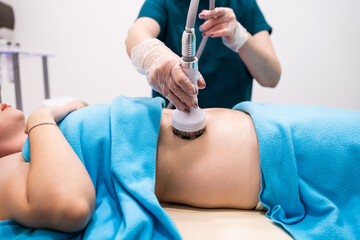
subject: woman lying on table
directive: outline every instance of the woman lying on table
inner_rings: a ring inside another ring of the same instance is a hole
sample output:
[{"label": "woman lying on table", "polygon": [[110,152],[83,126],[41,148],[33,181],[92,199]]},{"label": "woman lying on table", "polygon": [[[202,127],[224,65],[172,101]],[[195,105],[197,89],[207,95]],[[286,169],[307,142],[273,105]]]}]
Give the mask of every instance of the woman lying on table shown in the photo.
[{"label": "woman lying on table", "polygon": [[[222,109],[205,109],[207,119],[206,130],[202,136],[194,140],[186,140],[179,138],[172,133],[171,116],[173,110],[165,109],[160,110],[161,120],[154,120],[153,124],[159,127],[156,148],[156,170],[154,192],[160,202],[180,203],[196,207],[252,209],[259,205],[259,198],[268,210],[267,215],[283,225],[294,237],[302,235],[291,227],[290,220],[308,222],[307,214],[329,207],[321,198],[317,199],[308,195],[313,193],[315,187],[327,199],[330,191],[339,191],[338,186],[351,182],[355,190],[349,195],[360,197],[359,182],[360,174],[350,170],[345,171],[346,159],[356,155],[359,163],[360,145],[360,112],[306,107],[280,107],[250,103],[237,104],[236,110]],[[44,228],[67,232],[79,231],[87,225],[97,205],[95,194],[96,184],[87,171],[86,159],[79,158],[57,125],[63,118],[77,115],[86,115],[86,109],[95,109],[96,105],[83,108],[87,105],[79,100],[60,107],[49,107],[38,109],[30,115],[25,125],[23,113],[1,103],[0,123],[0,219],[11,219],[24,226],[32,228]],[[27,137],[29,138],[31,163],[26,162],[21,151]],[[157,102],[162,101],[157,99],[132,100],[125,98],[126,102]],[[312,166],[307,166],[308,162],[316,162],[317,170]],[[74,117],[72,121],[82,121],[82,118]],[[336,179],[336,183],[332,184],[329,176]],[[112,107],[110,115],[115,114],[116,109]],[[318,204],[319,208],[311,206],[311,202]],[[337,205],[337,199],[333,200],[333,204]],[[81,108],[82,109],[66,116],[70,113]],[[339,170],[339,166],[343,166],[343,171]],[[340,131],[345,137],[339,136]],[[356,166],[360,164],[353,161]]]}]

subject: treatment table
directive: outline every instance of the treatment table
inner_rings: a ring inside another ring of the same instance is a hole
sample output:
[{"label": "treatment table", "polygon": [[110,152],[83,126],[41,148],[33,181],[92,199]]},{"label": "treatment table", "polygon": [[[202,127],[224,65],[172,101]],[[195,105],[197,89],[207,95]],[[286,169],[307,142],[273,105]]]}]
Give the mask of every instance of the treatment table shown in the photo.
[{"label": "treatment table", "polygon": [[265,239],[288,240],[293,238],[278,225],[265,216],[265,212],[250,210],[250,211],[230,209],[204,209],[172,204],[162,204],[162,206],[174,221],[179,230],[184,240],[191,239],[205,239],[209,240],[214,239],[228,240],[233,239],[246,239],[259,240]]}]

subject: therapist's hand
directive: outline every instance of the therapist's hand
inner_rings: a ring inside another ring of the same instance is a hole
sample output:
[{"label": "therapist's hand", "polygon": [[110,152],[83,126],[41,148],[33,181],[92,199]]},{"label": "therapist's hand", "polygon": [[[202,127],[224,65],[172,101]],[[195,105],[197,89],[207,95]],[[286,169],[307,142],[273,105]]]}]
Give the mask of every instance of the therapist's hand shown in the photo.
[{"label": "therapist's hand", "polygon": [[[191,82],[181,68],[180,58],[161,42],[156,39],[150,39],[134,47],[131,52],[131,56],[132,62],[136,69],[141,73],[145,73],[147,77],[148,83],[153,89],[161,94],[174,104],[180,111],[190,111],[190,108],[198,106],[196,95],[198,94],[198,88],[194,85]],[[201,74],[199,74],[198,85],[200,89],[205,87],[205,82]]]},{"label": "therapist's hand", "polygon": [[235,52],[237,52],[243,46],[248,39],[248,34],[246,30],[237,20],[234,12],[231,8],[219,7],[211,10],[204,10],[199,14],[199,18],[207,20],[200,27],[200,31],[203,31],[203,36],[214,37],[222,37],[223,44]]}]

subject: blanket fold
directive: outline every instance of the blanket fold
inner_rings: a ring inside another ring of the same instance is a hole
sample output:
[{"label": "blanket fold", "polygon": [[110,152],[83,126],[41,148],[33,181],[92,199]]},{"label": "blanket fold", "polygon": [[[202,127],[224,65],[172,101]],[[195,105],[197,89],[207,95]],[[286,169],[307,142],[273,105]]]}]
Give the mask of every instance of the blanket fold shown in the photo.
[{"label": "blanket fold", "polygon": [[360,112],[355,111],[304,106],[278,106],[245,102],[237,105],[233,108],[249,113],[253,120],[258,138],[261,163],[261,191],[259,196],[260,200],[268,210],[267,216],[282,226],[296,239],[360,239]]},{"label": "blanket fold", "polygon": [[[25,239],[29,238],[46,239],[182,239],[174,223],[160,205],[155,195],[155,179],[156,153],[161,114],[164,101],[159,98],[152,99],[146,98],[130,98],[119,96],[109,105],[95,105],[84,108],[70,114],[58,125],[68,141],[85,166],[91,178],[96,190],[96,205],[93,217],[86,228],[82,232],[70,234],[38,229],[28,229],[21,226],[12,221],[6,221],[0,222],[0,239]],[[23,157],[30,162],[30,150],[28,140],[23,147]]]}]

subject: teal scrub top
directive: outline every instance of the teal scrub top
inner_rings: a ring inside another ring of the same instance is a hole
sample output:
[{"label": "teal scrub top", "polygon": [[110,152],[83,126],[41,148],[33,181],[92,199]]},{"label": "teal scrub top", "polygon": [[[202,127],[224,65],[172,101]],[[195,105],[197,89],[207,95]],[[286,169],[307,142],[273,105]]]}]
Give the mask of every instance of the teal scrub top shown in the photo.
[{"label": "teal scrub top", "polygon": [[[226,47],[222,42],[222,38],[209,38],[199,61],[199,70],[203,76],[206,82],[206,88],[199,91],[198,98],[199,106],[203,108],[216,107],[231,108],[239,102],[251,100],[253,78],[238,54]],[[190,0],[146,0],[141,9],[138,18],[143,17],[149,17],[157,21],[161,29],[158,39],[165,43],[174,53],[181,56],[181,37],[186,25],[186,21]],[[249,33],[253,35],[261,31],[266,30],[271,34],[272,29],[266,21],[255,0],[215,0],[215,7],[227,7],[232,8],[239,22],[246,28]],[[196,43],[198,48],[202,39],[202,34],[199,29],[200,25],[204,23],[204,20],[197,18],[195,23]],[[205,9],[209,9],[209,0],[200,0],[199,4],[198,13]],[[153,97],[161,95],[153,90]]]}]

